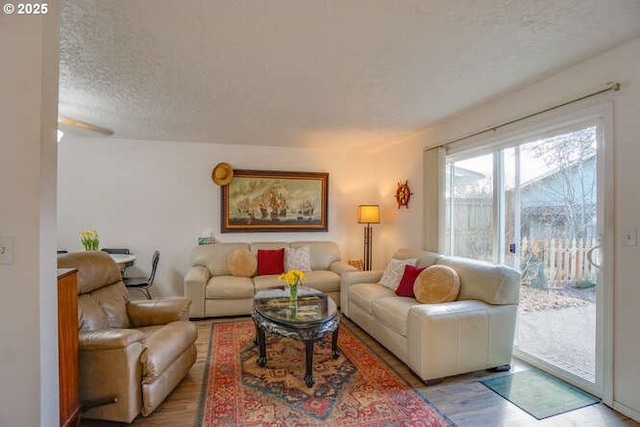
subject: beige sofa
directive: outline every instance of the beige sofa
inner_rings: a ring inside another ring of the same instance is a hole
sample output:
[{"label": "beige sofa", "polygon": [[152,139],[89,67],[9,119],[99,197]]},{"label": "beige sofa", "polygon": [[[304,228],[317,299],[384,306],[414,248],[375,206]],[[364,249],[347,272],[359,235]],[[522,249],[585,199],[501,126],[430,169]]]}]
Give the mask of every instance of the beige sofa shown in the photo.
[{"label": "beige sofa", "polygon": [[250,277],[232,276],[226,263],[229,256],[236,249],[247,250],[256,255],[259,249],[297,248],[310,247],[311,271],[305,272],[304,286],[315,288],[329,295],[338,305],[340,301],[340,278],[343,273],[349,271],[357,271],[357,269],[341,261],[339,246],[333,241],[298,241],[294,242],[225,243],[199,246],[193,249],[191,256],[191,266],[184,279],[185,296],[192,300],[189,317],[194,318],[246,315],[252,312],[253,297],[257,291],[272,287],[285,285],[276,275],[254,275]]},{"label": "beige sofa", "polygon": [[87,251],[60,255],[58,259],[58,268],[78,268],[79,369],[79,391],[83,406],[82,418],[99,419],[129,423],[139,414],[148,415],[157,408],[189,371],[196,359],[195,341],[197,337],[196,326],[187,319],[189,300],[181,297],[166,298],[155,300],[129,301],[129,294],[122,281],[120,269],[107,253],[99,251]]},{"label": "beige sofa", "polygon": [[365,330],[406,364],[428,384],[437,383],[444,377],[490,368],[509,369],[511,360],[519,295],[520,273],[511,268],[469,259],[443,256],[439,254],[419,250],[400,249],[392,257],[398,259],[418,258],[417,267],[438,264],[449,266],[457,272],[460,282],[460,291],[456,301],[434,304],[422,304],[413,298],[397,296],[393,290],[378,284],[383,271],[349,272],[342,275],[341,292],[342,313]]}]

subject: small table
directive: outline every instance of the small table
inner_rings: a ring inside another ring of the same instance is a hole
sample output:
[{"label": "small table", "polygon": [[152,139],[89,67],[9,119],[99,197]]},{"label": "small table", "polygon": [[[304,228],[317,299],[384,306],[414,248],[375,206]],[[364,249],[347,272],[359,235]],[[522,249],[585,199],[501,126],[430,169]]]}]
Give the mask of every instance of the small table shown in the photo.
[{"label": "small table", "polygon": [[120,269],[122,277],[125,277],[127,269],[128,268],[134,265],[134,261],[136,260],[136,256],[131,254],[109,254],[116,263]]},{"label": "small table", "polygon": [[136,256],[131,254],[109,254],[116,263],[122,268],[124,268],[133,265],[134,261],[136,260]]},{"label": "small table", "polygon": [[297,302],[290,301],[288,291],[281,288],[273,288],[257,292],[254,297],[253,308],[253,317],[256,327],[256,335],[259,352],[258,365],[263,367],[267,365],[266,344],[266,331],[283,336],[303,341],[305,345],[305,359],[306,367],[304,380],[307,387],[312,387],[315,382],[312,371],[313,365],[313,352],[315,342],[332,332],[332,358],[337,359],[340,355],[337,344],[338,334],[339,317],[336,306],[332,299],[322,292],[311,288],[299,287]]}]

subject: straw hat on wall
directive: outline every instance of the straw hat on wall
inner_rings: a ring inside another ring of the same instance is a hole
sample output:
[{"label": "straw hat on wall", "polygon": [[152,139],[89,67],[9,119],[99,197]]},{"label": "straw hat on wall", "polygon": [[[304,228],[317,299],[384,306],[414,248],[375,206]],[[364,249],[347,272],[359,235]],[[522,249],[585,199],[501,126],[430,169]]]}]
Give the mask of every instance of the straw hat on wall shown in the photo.
[{"label": "straw hat on wall", "polygon": [[218,185],[222,186],[226,185],[230,183],[233,177],[233,169],[228,163],[222,162],[215,166],[212,172],[212,181]]}]

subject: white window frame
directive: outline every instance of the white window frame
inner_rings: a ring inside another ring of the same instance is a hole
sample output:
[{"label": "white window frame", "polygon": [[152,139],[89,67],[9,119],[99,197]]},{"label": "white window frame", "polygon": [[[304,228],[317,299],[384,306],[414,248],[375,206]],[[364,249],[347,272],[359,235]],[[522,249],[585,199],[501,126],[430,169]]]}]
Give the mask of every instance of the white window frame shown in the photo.
[{"label": "white window frame", "polygon": [[[493,245],[494,261],[500,263],[504,262],[501,237],[499,224],[504,224],[504,208],[498,200],[504,182],[497,169],[503,170],[499,153],[501,149],[519,146],[522,142],[577,129],[596,122],[603,133],[599,137],[597,174],[603,178],[598,180],[598,194],[601,199],[598,215],[602,224],[599,231],[603,257],[603,267],[600,280],[608,286],[598,286],[597,323],[597,336],[599,341],[596,346],[596,360],[600,363],[596,368],[596,388],[558,372],[558,376],[583,388],[600,397],[605,404],[613,405],[613,311],[614,219],[613,100],[590,99],[572,104],[519,121],[470,138],[446,145],[446,160],[443,166],[448,167],[450,163],[494,152],[494,206]],[[445,227],[441,233],[446,235],[446,221],[440,221],[440,226]],[[448,202],[443,199],[443,206]]]}]

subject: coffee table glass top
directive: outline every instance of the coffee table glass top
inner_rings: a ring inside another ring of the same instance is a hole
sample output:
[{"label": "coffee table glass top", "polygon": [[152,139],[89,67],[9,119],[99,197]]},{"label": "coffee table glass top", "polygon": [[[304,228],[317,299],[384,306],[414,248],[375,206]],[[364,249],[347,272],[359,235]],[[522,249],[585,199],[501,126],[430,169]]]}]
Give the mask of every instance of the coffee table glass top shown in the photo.
[{"label": "coffee table glass top", "polygon": [[254,297],[254,309],[263,316],[274,322],[285,324],[289,326],[308,327],[317,323],[321,323],[336,315],[337,308],[332,299],[322,292],[312,288],[303,287],[299,287],[297,300],[294,302],[289,299],[289,293],[288,288],[277,287],[264,290],[257,292]]}]

